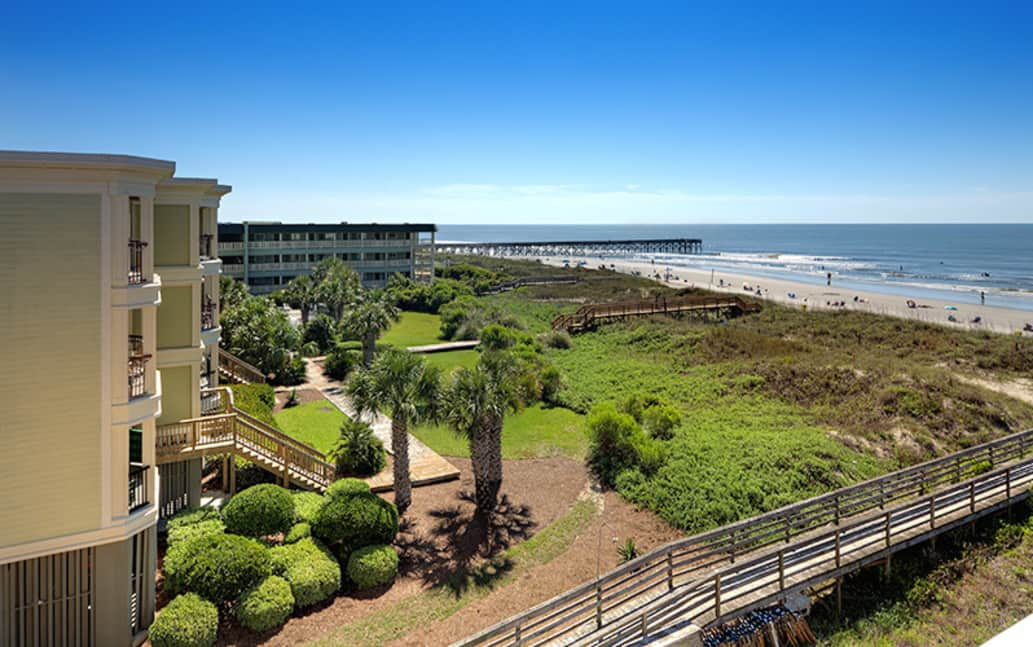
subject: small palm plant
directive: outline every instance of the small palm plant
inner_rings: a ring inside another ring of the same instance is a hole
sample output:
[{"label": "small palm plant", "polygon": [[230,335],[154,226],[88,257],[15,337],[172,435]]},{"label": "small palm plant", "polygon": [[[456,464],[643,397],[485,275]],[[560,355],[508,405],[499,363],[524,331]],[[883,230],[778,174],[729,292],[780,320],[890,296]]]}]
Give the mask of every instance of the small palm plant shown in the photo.
[{"label": "small palm plant", "polygon": [[339,437],[328,456],[336,463],[337,476],[371,476],[380,472],[386,466],[386,451],[381,440],[375,435],[369,424],[357,420],[347,419],[341,425]]},{"label": "small palm plant", "polygon": [[364,363],[367,368],[372,365],[374,357],[376,340],[381,335],[399,318],[400,311],[386,294],[365,293],[360,298],[345,315],[342,321],[343,327],[362,341]]},{"label": "small palm plant", "polygon": [[617,552],[622,564],[633,560],[639,556],[639,552],[633,538],[628,537],[622,545],[618,545]]}]

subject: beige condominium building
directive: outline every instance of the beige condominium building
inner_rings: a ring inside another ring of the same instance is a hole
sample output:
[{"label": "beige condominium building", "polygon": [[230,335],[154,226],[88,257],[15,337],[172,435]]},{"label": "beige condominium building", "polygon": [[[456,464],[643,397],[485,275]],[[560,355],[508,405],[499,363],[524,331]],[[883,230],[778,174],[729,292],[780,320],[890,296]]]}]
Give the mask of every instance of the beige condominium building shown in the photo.
[{"label": "beige condominium building", "polygon": [[218,312],[217,208],[230,188],[210,179],[174,178],[173,162],[131,156],[0,151],[0,331],[6,366],[0,374],[0,435],[4,442],[0,468],[6,479],[4,496],[0,497],[0,647],[19,645],[126,645],[142,641],[154,614],[157,520],[200,499],[200,459],[156,465],[155,426],[201,415],[201,389],[214,384],[219,339]]}]

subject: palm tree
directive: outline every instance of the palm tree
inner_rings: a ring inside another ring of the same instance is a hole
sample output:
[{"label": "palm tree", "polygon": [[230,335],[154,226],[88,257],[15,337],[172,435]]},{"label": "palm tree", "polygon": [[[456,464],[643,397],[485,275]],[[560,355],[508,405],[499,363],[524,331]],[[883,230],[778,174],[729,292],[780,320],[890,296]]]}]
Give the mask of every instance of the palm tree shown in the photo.
[{"label": "palm tree", "polygon": [[478,513],[485,516],[495,509],[503,475],[501,451],[501,438],[504,416],[508,410],[516,410],[521,404],[516,383],[518,368],[512,355],[504,352],[485,352],[474,369],[462,368],[456,371],[444,395],[442,409],[443,415],[457,435],[466,438],[469,444],[475,483],[475,499]]},{"label": "palm tree", "polygon": [[307,325],[312,308],[317,304],[317,287],[310,276],[306,275],[300,275],[292,279],[284,290],[284,300],[293,307],[300,309],[301,313],[301,320],[303,325]]},{"label": "palm tree", "polygon": [[391,299],[384,294],[365,293],[353,306],[343,320],[343,325],[349,332],[362,340],[364,364],[367,368],[372,365],[374,357],[376,340],[385,331],[399,318],[399,311]]},{"label": "palm tree", "polygon": [[411,503],[411,486],[409,468],[408,427],[422,419],[432,417],[437,400],[440,380],[437,368],[428,366],[424,358],[404,350],[390,349],[380,355],[370,367],[361,370],[349,381],[348,392],[360,417],[382,413],[390,417],[391,421],[395,504],[402,514]]},{"label": "palm tree", "polygon": [[319,262],[313,269],[312,278],[315,288],[317,301],[325,305],[337,321],[342,318],[344,307],[356,298],[357,294],[361,291],[361,283],[357,273],[337,257],[328,257]]}]

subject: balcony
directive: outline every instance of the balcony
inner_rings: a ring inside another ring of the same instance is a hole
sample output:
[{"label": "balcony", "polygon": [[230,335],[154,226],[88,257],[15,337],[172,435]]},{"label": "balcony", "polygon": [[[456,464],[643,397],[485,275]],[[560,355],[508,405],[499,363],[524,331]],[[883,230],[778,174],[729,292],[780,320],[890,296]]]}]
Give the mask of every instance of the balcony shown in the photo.
[{"label": "balcony", "polygon": [[128,485],[128,510],[130,514],[150,504],[151,494],[151,489],[150,466],[139,464],[141,463],[130,463]]},{"label": "balcony", "polygon": [[213,258],[212,247],[213,234],[201,234],[199,238],[199,255],[202,260]]},{"label": "balcony", "polygon": [[216,307],[215,302],[211,299],[206,297],[202,302],[201,307],[201,330],[210,330],[216,328],[218,324],[216,316]]},{"label": "balcony", "polygon": [[131,285],[140,285],[146,283],[148,277],[144,277],[143,252],[148,243],[138,240],[128,240],[129,261],[128,274],[128,283]]},{"label": "balcony", "polygon": [[146,364],[151,356],[143,353],[143,339],[141,335],[129,335],[128,384],[128,396],[130,400],[144,396],[147,392],[146,383]]}]

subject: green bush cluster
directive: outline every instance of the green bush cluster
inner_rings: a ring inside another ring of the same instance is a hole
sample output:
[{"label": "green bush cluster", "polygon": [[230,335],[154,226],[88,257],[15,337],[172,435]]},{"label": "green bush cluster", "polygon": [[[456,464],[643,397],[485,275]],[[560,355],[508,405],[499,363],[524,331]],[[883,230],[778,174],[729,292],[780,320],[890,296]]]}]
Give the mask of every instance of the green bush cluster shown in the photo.
[{"label": "green bush cluster", "polygon": [[461,296],[440,308],[441,332],[441,338],[452,340],[471,340],[478,339],[484,327],[493,324],[498,324],[514,329],[522,329],[522,325],[516,317],[493,305],[486,301],[470,296]]},{"label": "green bush cluster", "polygon": [[631,416],[648,432],[651,437],[662,440],[668,440],[673,437],[675,429],[681,425],[682,419],[680,411],[662,398],[655,394],[638,392],[630,395],[621,404],[620,410]]},{"label": "green bush cluster", "polygon": [[399,530],[397,507],[372,493],[359,493],[348,496],[328,496],[311,526],[313,535],[343,555],[359,548],[375,544],[391,544]]},{"label": "green bush cluster", "polygon": [[309,523],[305,522],[299,522],[291,527],[284,538],[284,543],[287,544],[295,543],[303,539],[311,536],[311,527]]},{"label": "green bush cluster", "polygon": [[357,350],[352,347],[355,344],[347,343],[338,343],[327,355],[324,362],[324,371],[332,378],[339,381],[344,381],[353,370],[362,363],[362,355],[361,350]]},{"label": "green bush cluster", "polygon": [[221,519],[217,518],[211,518],[209,519],[190,524],[184,524],[168,527],[167,542],[169,546],[198,537],[215,535],[224,533],[225,529],[225,525]]},{"label": "green bush cluster", "polygon": [[243,593],[234,605],[234,613],[241,625],[253,631],[264,632],[279,626],[285,622],[294,608],[295,601],[290,584],[281,577],[273,575],[266,578]]},{"label": "green bush cluster", "polygon": [[148,630],[148,637],[153,647],[211,647],[216,641],[219,621],[217,609],[215,605],[193,593],[186,593],[173,598],[161,611]]},{"label": "green bush cluster", "polygon": [[546,332],[543,336],[542,341],[545,346],[556,349],[570,349],[573,345],[573,340],[570,334],[565,331],[559,330]]},{"label": "green bush cluster", "polygon": [[326,489],[325,498],[342,497],[348,497],[357,494],[367,494],[371,492],[369,484],[361,479],[346,477],[335,481]]},{"label": "green bush cluster", "polygon": [[310,523],[314,520],[316,514],[323,503],[323,497],[317,493],[309,491],[296,491],[291,494],[294,506],[295,519],[299,521]]},{"label": "green bush cluster", "polygon": [[382,442],[374,433],[370,425],[359,420],[347,419],[341,425],[338,439],[328,455],[335,462],[337,475],[348,475],[373,476],[385,468],[387,453]]},{"label": "green bush cluster", "polygon": [[290,585],[295,607],[299,609],[319,603],[334,595],[341,587],[341,570],[337,561],[329,550],[313,538],[305,538],[295,543],[275,547],[269,550],[273,571],[284,578]]},{"label": "green bush cluster", "polygon": [[589,451],[588,464],[593,473],[605,484],[609,486],[615,485],[618,474],[626,470],[638,470],[645,474],[652,474],[662,465],[664,458],[662,446],[645,435],[642,429],[631,415],[619,412],[613,403],[607,402],[597,405],[591,412],[587,422],[589,437]]},{"label": "green bush cluster", "polygon": [[357,550],[350,554],[347,566],[347,576],[360,589],[368,589],[383,585],[393,581],[397,572],[399,560],[397,552],[393,547],[385,545],[371,545]]},{"label": "green bush cluster", "polygon": [[223,520],[229,533],[257,537],[263,537],[279,533],[287,533],[295,518],[294,502],[289,491],[280,486],[272,484],[260,484],[239,492],[227,503],[223,511]]},{"label": "green bush cluster", "polygon": [[389,279],[386,290],[395,302],[396,306],[403,310],[430,313],[438,313],[441,307],[461,296],[473,294],[473,289],[461,282],[453,279],[443,278],[436,280],[429,284],[425,283],[420,283],[396,273]]},{"label": "green bush cluster", "polygon": [[320,313],[311,317],[304,329],[303,337],[303,341],[306,345],[313,344],[317,352],[310,355],[316,355],[328,352],[333,348],[337,342],[338,336],[336,328],[336,323],[333,318],[325,314]]},{"label": "green bush cluster", "polygon": [[508,274],[498,272],[467,262],[446,265],[435,268],[435,276],[446,280],[450,279],[464,284],[478,293],[482,293],[496,284],[507,281],[511,278]]},{"label": "green bush cluster", "polygon": [[270,574],[271,570],[268,549],[256,540],[229,534],[220,534],[198,537],[171,545],[167,552],[164,563],[166,589],[173,594],[189,592],[195,593],[216,604],[224,604],[237,598],[243,591]]},{"label": "green bush cluster", "polygon": [[249,415],[273,427],[278,428],[272,412],[276,404],[275,392],[272,386],[265,384],[243,384],[231,386],[235,406]]}]

